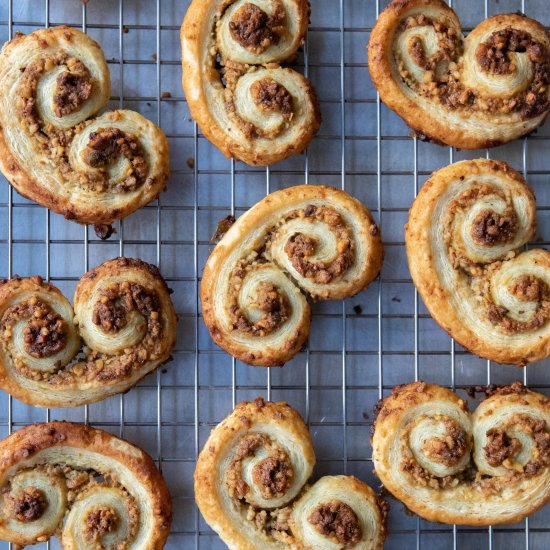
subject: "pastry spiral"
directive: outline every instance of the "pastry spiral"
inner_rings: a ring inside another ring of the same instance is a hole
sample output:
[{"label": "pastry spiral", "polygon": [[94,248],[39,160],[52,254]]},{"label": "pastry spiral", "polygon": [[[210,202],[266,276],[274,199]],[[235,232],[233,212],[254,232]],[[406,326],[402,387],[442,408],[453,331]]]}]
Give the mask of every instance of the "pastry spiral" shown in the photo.
[{"label": "pastry spiral", "polygon": [[530,391],[519,382],[497,389],[470,414],[466,403],[448,388],[417,382],[395,388],[392,395],[383,400],[375,426],[373,438],[373,460],[376,473],[386,488],[416,514],[430,521],[471,525],[486,525],[518,522],[537,510],[550,500],[550,400],[544,395]]},{"label": "pastry spiral", "polygon": [[110,84],[107,64],[98,44],[80,31],[67,27],[55,27],[20,36],[5,44],[0,55],[0,169],[19,193],[79,223],[108,224],[127,215],[156,198],[165,185],[169,175],[169,146],[165,135],[159,128],[136,112],[121,110],[94,116],[109,102]]},{"label": "pastry spiral", "polygon": [[544,122],[550,108],[550,42],[544,26],[520,14],[497,15],[484,20],[464,39],[459,21],[453,10],[442,0],[393,0],[380,16],[372,32],[368,49],[368,59],[371,76],[383,102],[405,120],[412,129],[431,140],[464,149],[485,148],[508,142],[531,132]]},{"label": "pastry spiral", "polygon": [[55,535],[59,536],[63,550],[85,550],[115,548],[154,550],[162,549],[169,533],[171,518],[171,499],[164,480],[149,456],[138,448],[103,431],[79,424],[63,422],[28,425],[0,442],[0,538],[17,545],[24,546],[46,541]]},{"label": "pastry spiral", "polygon": [[368,485],[351,476],[325,476],[311,486],[306,486],[316,462],[310,435],[300,415],[285,403],[266,402],[260,397],[253,402],[241,402],[233,412],[214,429],[199,456],[195,473],[195,499],[206,521],[231,549],[240,550],[296,548],[311,548],[331,550],[349,548],[381,550],[386,534],[385,523],[387,506]]},{"label": "pastry spiral", "polygon": [[233,157],[251,165],[268,165],[303,151],[319,128],[321,120],[319,108],[314,89],[304,76],[279,64],[293,58],[307,31],[309,12],[309,0],[193,0],[185,17],[181,30],[183,66],[183,85],[191,114],[206,137],[228,157]]},{"label": "pastry spiral", "polygon": [[139,260],[119,258],[107,262],[85,274],[77,285],[74,301],[74,313],[68,301],[57,288],[37,277],[23,279],[17,278],[0,283],[0,387],[25,403],[39,406],[58,407],[75,406],[97,401],[127,390],[168,358],[175,344],[176,318],[168,289],[157,268]]},{"label": "pastry spiral", "polygon": [[522,365],[543,359],[550,353],[550,253],[542,249],[521,250],[535,233],[535,198],[522,176],[503,162],[481,159],[456,163],[435,172],[422,188],[411,208],[405,230],[407,257],[413,281],[432,316],[445,330],[463,346],[477,355],[501,363]]},{"label": "pastry spiral", "polygon": [[343,191],[323,186],[302,185],[274,192],[255,205],[230,228],[209,257],[203,274],[201,296],[203,318],[215,343],[244,363],[261,366],[282,365],[298,352],[309,335],[310,309],[302,290],[315,299],[342,299],[360,292],[374,279],[380,270],[383,254],[379,231],[366,207]]}]

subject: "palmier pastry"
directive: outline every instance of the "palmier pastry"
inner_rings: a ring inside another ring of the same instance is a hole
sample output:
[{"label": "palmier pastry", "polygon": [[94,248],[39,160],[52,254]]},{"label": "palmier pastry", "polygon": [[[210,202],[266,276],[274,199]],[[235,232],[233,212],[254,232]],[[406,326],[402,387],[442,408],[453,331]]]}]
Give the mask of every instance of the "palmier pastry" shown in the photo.
[{"label": "palmier pastry", "polygon": [[374,279],[380,270],[383,254],[379,231],[366,207],[343,191],[323,186],[302,185],[271,193],[238,219],[222,238],[206,263],[201,286],[201,297],[203,317],[213,339],[218,345],[238,359],[251,365],[266,366],[282,365],[300,351],[309,334],[310,308],[302,290],[315,299],[342,299],[360,292]]},{"label": "palmier pastry", "polygon": [[109,102],[110,90],[109,72],[104,56],[98,44],[80,31],[67,27],[54,27],[19,36],[4,45],[0,57],[0,169],[19,193],[68,218],[81,223],[108,224],[129,214],[157,197],[169,177],[169,147],[165,135],[159,128],[136,112],[121,110],[95,116]]},{"label": "palmier pastry", "polygon": [[535,234],[535,199],[523,177],[503,162],[482,159],[459,162],[435,172],[422,188],[411,208],[405,232],[409,268],[415,285],[434,319],[463,346],[477,355],[497,362],[522,365],[543,359],[550,354],[550,253],[542,248],[523,251],[523,247]]},{"label": "palmier pastry", "polygon": [[314,89],[304,76],[280,64],[293,58],[304,40],[307,30],[309,11],[309,0],[193,0],[187,12],[181,30],[183,69],[183,86],[191,114],[206,137],[228,157],[233,157],[251,165],[268,165],[303,151],[319,129],[321,117]]},{"label": "palmier pastry", "polygon": [[392,395],[383,400],[375,425],[373,440],[373,460],[376,472],[386,489],[418,515],[430,521],[471,525],[488,525],[518,522],[536,511],[550,500],[550,401],[546,396],[530,391],[519,382],[497,389],[470,415],[466,402],[449,389],[421,382],[395,387]]},{"label": "palmier pastry", "polygon": [[195,499],[206,521],[230,548],[237,550],[296,548],[334,549],[349,548],[369,550],[381,549],[386,535],[385,524],[387,505],[368,485],[351,476],[325,476],[310,486],[306,485],[314,467],[315,457],[310,435],[300,415],[285,403],[266,402],[260,397],[253,402],[241,402],[230,415],[214,429],[199,456],[195,473]]},{"label": "palmier pastry", "polygon": [[74,301],[74,312],[68,301],[57,288],[38,277],[13,279],[0,283],[0,387],[25,403],[41,406],[56,407],[76,406],[101,400],[109,396],[126,391],[159,365],[168,360],[175,343],[176,317],[167,286],[157,268],[139,260],[119,258],[107,262],[85,274],[77,285]]},{"label": "palmier pastry", "polygon": [[520,14],[502,14],[485,19],[464,39],[456,13],[442,0],[394,0],[381,14],[371,34],[368,51],[368,60],[371,76],[383,102],[405,120],[408,125],[423,137],[444,144],[466,149],[486,148],[506,143],[531,132],[544,122],[550,108],[550,42],[544,26]]},{"label": "palmier pastry", "polygon": [[140,449],[106,432],[80,424],[63,422],[51,422],[26,426],[0,442],[0,538],[20,547],[46,541],[52,536],[57,535],[64,550],[134,549],[161,550],[169,534],[171,519],[171,499],[164,480],[150,457]]}]

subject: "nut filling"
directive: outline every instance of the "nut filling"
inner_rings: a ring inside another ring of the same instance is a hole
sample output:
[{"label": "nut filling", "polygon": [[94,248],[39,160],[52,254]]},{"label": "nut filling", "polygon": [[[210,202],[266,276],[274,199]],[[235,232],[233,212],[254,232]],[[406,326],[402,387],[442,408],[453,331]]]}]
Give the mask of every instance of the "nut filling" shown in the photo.
[{"label": "nut filling", "polygon": [[[550,465],[550,431],[545,420],[535,420],[525,415],[517,414],[512,417],[505,425],[487,432],[487,445],[483,448],[488,462],[493,467],[503,466],[513,472],[529,476],[533,476]],[[522,465],[515,460],[522,447],[521,441],[509,434],[514,431],[521,432],[528,435],[534,442],[528,462]]]},{"label": "nut filling", "polygon": [[471,444],[470,439],[467,434],[456,421],[446,417],[435,417],[442,422],[445,428],[445,435],[441,438],[432,438],[425,443],[422,449],[423,453],[429,458],[446,466],[453,466],[459,463],[466,453],[470,452]]},{"label": "nut filling", "polygon": [[292,466],[285,452],[280,450],[274,456],[264,459],[254,467],[252,475],[255,483],[260,486],[260,491],[263,497],[267,499],[278,498],[283,497],[287,489],[291,486],[294,473]]},{"label": "nut filling", "polygon": [[472,237],[478,244],[485,245],[493,245],[507,243],[513,241],[518,230],[519,226],[517,218],[511,208],[501,214],[489,210],[485,210],[477,215],[473,223],[471,230]]},{"label": "nut filling", "polygon": [[10,340],[15,326],[19,321],[29,320],[23,331],[23,339],[25,351],[31,356],[38,359],[51,357],[65,348],[68,334],[68,326],[64,319],[49,306],[34,296],[28,300],[20,303],[10,308],[5,312],[0,328],[4,339]]},{"label": "nut filling", "polygon": [[93,323],[99,326],[105,333],[116,333],[126,325],[128,312],[136,311],[147,318],[148,328],[153,336],[159,336],[160,330],[159,311],[160,307],[156,295],[138,284],[126,282],[121,284],[115,284],[101,289],[99,301],[95,304],[92,317]]},{"label": "nut filling", "polygon": [[286,88],[271,78],[264,78],[253,83],[250,90],[253,101],[262,111],[273,112],[279,112],[286,118],[291,118],[293,111],[293,101],[292,96]]},{"label": "nut filling", "polygon": [[351,507],[339,500],[334,500],[330,502],[319,506],[311,513],[308,519],[309,523],[313,525],[318,532],[334,541],[336,543],[347,546],[356,544],[361,540],[362,536],[361,527],[357,516]]},{"label": "nut filling", "polygon": [[89,512],[85,519],[84,528],[83,530],[85,539],[90,542],[100,543],[104,535],[114,532],[117,528],[119,523],[119,519],[116,511],[109,507],[99,507]]},{"label": "nut filling", "polygon": [[148,165],[138,140],[135,136],[126,133],[117,128],[101,128],[90,133],[88,146],[82,151],[82,157],[85,163],[96,169],[105,170],[121,156],[126,157],[130,164],[127,176],[120,182],[116,184],[116,190],[120,192],[129,191],[134,191],[143,183],[148,170]]},{"label": "nut filling", "polygon": [[291,485],[294,472],[287,453],[271,441],[269,437],[262,434],[253,434],[243,437],[238,446],[227,473],[226,482],[228,486],[230,496],[238,500],[245,499],[250,490],[249,486],[242,477],[243,462],[248,458],[254,457],[258,449],[262,448],[267,451],[268,456],[255,465],[252,472],[252,478],[262,498],[269,499],[282,497]]},{"label": "nut filling", "polygon": [[42,491],[34,487],[30,486],[25,488],[19,493],[15,495],[7,494],[6,501],[8,514],[15,519],[25,523],[37,520],[43,515],[47,507],[47,501]]},{"label": "nut filling", "polygon": [[268,282],[263,282],[257,287],[256,292],[257,300],[255,304],[250,305],[261,312],[261,318],[255,322],[251,322],[242,309],[238,306],[238,299],[239,291],[247,275],[251,270],[251,266],[242,263],[232,273],[230,286],[233,290],[233,296],[234,300],[229,307],[230,317],[233,325],[233,329],[242,331],[250,335],[262,337],[270,334],[285,323],[291,314],[291,310],[290,305],[286,296],[276,285]]},{"label": "nut filling", "polygon": [[65,116],[77,111],[91,96],[93,87],[90,74],[88,70],[81,62],[77,62],[75,66],[69,71],[65,71],[59,74],[56,80],[56,86],[53,99],[54,105],[54,112],[59,117]]},{"label": "nut filling", "polygon": [[312,261],[308,260],[315,254],[316,245],[315,240],[301,233],[297,233],[291,236],[285,246],[285,251],[288,255],[293,266],[300,275],[313,280],[317,283],[327,284],[342,276],[353,263],[354,257],[353,242],[350,230],[341,215],[333,209],[328,207],[316,207],[312,205],[297,213],[293,213],[286,218],[290,219],[302,216],[312,221],[316,220],[325,223],[335,233],[337,241],[337,248],[335,257],[329,261]]},{"label": "nut filling", "polygon": [[233,16],[229,24],[229,28],[232,36],[241,46],[254,53],[261,54],[272,45],[277,44],[284,29],[282,26],[284,21],[285,15],[284,9],[277,0],[272,3],[273,9],[271,15],[268,14],[255,4],[251,3],[244,4]]}]

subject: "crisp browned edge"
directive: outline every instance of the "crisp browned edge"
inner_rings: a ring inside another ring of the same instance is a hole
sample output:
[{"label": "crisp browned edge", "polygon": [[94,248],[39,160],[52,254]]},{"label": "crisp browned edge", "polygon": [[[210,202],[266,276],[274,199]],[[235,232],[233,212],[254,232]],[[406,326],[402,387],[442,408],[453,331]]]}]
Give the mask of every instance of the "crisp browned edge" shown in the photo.
[{"label": "crisp browned edge", "polygon": [[[309,80],[301,74],[286,67],[281,67],[296,74],[300,79],[305,92],[309,96],[315,115],[316,123],[304,129],[301,140],[281,151],[274,151],[268,154],[261,155],[252,148],[244,147],[240,142],[233,139],[222,129],[209,111],[200,74],[192,64],[186,62],[184,53],[182,57],[182,83],[192,118],[196,121],[205,137],[211,142],[228,158],[232,157],[252,166],[263,166],[270,165],[304,151],[319,129],[321,122],[321,114],[320,107],[315,90]],[[180,31],[182,53],[187,49],[194,50],[195,58],[199,55],[205,45],[199,43],[204,34],[209,34],[209,30],[203,28],[205,14],[212,3],[219,3],[221,0],[193,0],[186,13]],[[300,33],[305,37],[307,30],[310,9],[309,0],[297,0],[303,12]],[[193,98],[195,89],[201,90],[198,99]]]},{"label": "crisp browned edge", "polygon": [[[391,41],[395,26],[402,15],[412,7],[421,6],[437,6],[460,26],[460,22],[454,10],[442,0],[393,0],[380,15],[371,33],[368,48],[368,66],[372,80],[380,95],[381,100],[392,110],[402,118],[412,130],[428,140],[441,145],[447,145],[462,149],[478,149],[495,147],[522,137],[533,130],[521,133],[511,139],[495,140],[479,138],[474,133],[462,131],[458,128],[451,128],[445,123],[436,118],[430,116],[413,101],[404,95],[391,77],[392,72],[390,59],[392,54],[392,45]],[[515,14],[498,14],[481,21],[478,26],[505,19],[510,19],[511,24],[516,18],[525,22],[526,16]],[[544,27],[535,20],[527,18],[544,33],[548,34]],[[539,126],[545,123],[545,117]]]},{"label": "crisp browned edge", "polygon": [[[7,179],[20,195],[62,215],[67,219],[83,224],[109,224],[132,213],[157,197],[164,188],[170,175],[169,162],[169,143],[162,130],[149,121],[159,131],[159,144],[162,148],[159,155],[163,159],[164,169],[157,176],[158,181],[155,185],[157,192],[145,194],[145,200],[135,200],[125,208],[117,208],[107,209],[103,207],[95,208],[82,207],[71,203],[68,199],[62,198],[43,188],[39,182],[29,177],[25,170],[19,164],[13,155],[4,137],[3,131],[0,127],[0,169]],[[5,44],[0,53],[0,63],[4,62],[14,44],[30,39],[41,40],[44,36],[51,37],[55,40],[61,35],[66,38],[68,34],[74,36],[85,36],[90,42],[90,46],[96,48],[100,55],[104,57],[103,51],[97,42],[82,32],[67,26],[60,26],[44,29],[40,29],[29,34],[17,36]]]},{"label": "crisp browned edge", "polygon": [[[405,240],[408,265],[414,283],[432,317],[438,325],[461,345],[478,356],[502,364],[521,366],[544,359],[550,355],[550,340],[542,343],[536,348],[531,348],[529,353],[515,353],[489,345],[476,334],[475,327],[468,327],[458,320],[449,298],[449,294],[439,283],[431,258],[431,246],[424,236],[424,224],[440,194],[448,184],[464,175],[489,171],[499,175],[504,174],[524,187],[531,196],[535,210],[535,196],[523,176],[504,162],[487,159],[477,159],[457,162],[434,172],[422,187],[410,209],[408,221],[405,227]],[[544,249],[539,249],[548,256],[550,263],[550,253]],[[531,233],[535,234],[535,226]]]},{"label": "crisp browned edge", "polygon": [[15,432],[0,442],[0,470],[3,474],[10,468],[17,465],[21,460],[28,460],[41,451],[53,447],[69,446],[104,455],[121,463],[121,468],[129,468],[139,479],[155,504],[151,512],[155,519],[152,528],[154,546],[148,547],[152,550],[162,549],[169,534],[172,517],[172,506],[170,494],[165,481],[150,456],[141,449],[129,443],[132,448],[140,452],[140,457],[124,452],[120,447],[110,444],[122,440],[106,432],[86,425],[62,421],[56,421],[47,423],[29,425]]},{"label": "crisp browned edge", "polygon": [[384,253],[379,229],[366,206],[343,190],[327,186],[302,185],[283,189],[270,194],[251,208],[236,221],[212,251],[203,271],[200,294],[203,318],[215,343],[223,349],[241,361],[254,366],[280,366],[297,354],[309,335],[309,323],[301,328],[296,340],[296,345],[274,356],[263,356],[251,360],[248,353],[239,346],[234,346],[225,336],[215,317],[211,301],[216,281],[217,267],[236,246],[239,235],[247,234],[256,223],[265,217],[266,213],[275,211],[296,201],[307,199],[318,199],[327,200],[330,206],[330,198],[335,198],[341,203],[347,204],[350,210],[364,216],[377,230],[375,236],[369,232],[371,252],[368,262],[368,268],[351,295],[356,294],[366,288],[378,274],[381,268]]},{"label": "crisp browned edge", "polygon": [[[177,318],[170,295],[170,290],[157,267],[138,259],[120,257],[110,260],[91,270],[82,276],[75,290],[74,304],[80,299],[88,286],[93,284],[98,277],[109,276],[127,269],[139,269],[145,271],[152,277],[159,292],[159,299],[170,320],[169,324],[164,333],[164,338],[168,339],[165,356],[161,358],[159,364],[155,370],[171,359],[171,353],[176,343],[177,329]],[[9,376],[2,361],[0,361],[0,388],[25,404],[42,407],[77,406],[87,403],[85,401],[74,404],[67,404],[63,405],[44,394],[29,391],[23,388]],[[58,288],[51,284],[41,281],[38,277],[16,278],[0,282],[0,304],[16,292],[28,290],[36,292],[43,290],[47,292],[54,292],[67,301],[67,299]],[[107,393],[102,398],[91,402],[96,402],[108,397],[113,394]],[[138,384],[139,380],[124,390],[125,392]],[[101,385],[108,389],[110,382],[105,382]],[[111,385],[117,384],[121,380],[114,380]],[[153,371],[144,372],[143,378]]]},{"label": "crisp browned edge", "polygon": [[[374,424],[374,433],[372,438],[373,456],[377,454],[377,440],[385,437],[382,431],[393,433],[395,424],[400,416],[410,408],[424,402],[428,402],[436,399],[452,401],[466,413],[470,415],[466,401],[462,399],[453,391],[443,386],[418,381],[412,383],[395,386],[391,394],[382,400],[379,412]],[[540,504],[531,508],[504,521],[490,521],[480,516],[468,516],[439,511],[408,497],[406,490],[399,486],[395,485],[378,470],[374,471],[382,482],[385,488],[408,507],[412,512],[429,521],[450,524],[480,526],[516,523],[536,512],[550,502],[550,492]],[[484,407],[498,399],[513,401],[520,399],[522,394],[513,390],[513,385],[502,387],[482,403]],[[526,388],[526,393],[539,399],[539,403],[550,409],[550,400],[547,396],[530,390]],[[511,389],[510,393],[506,393],[507,388]]]},{"label": "crisp browned edge", "polygon": [[239,526],[223,516],[223,507],[219,496],[218,485],[225,482],[217,478],[218,464],[225,452],[228,445],[238,431],[247,431],[255,424],[263,423],[284,425],[285,430],[292,432],[296,438],[305,443],[304,462],[315,465],[315,454],[310,432],[299,413],[285,402],[264,402],[261,398],[253,402],[240,402],[226,418],[213,429],[198,458],[194,475],[194,483],[195,499],[200,511],[208,524],[218,526],[216,530],[224,542],[238,548],[254,550],[254,545],[244,537],[239,530]]}]

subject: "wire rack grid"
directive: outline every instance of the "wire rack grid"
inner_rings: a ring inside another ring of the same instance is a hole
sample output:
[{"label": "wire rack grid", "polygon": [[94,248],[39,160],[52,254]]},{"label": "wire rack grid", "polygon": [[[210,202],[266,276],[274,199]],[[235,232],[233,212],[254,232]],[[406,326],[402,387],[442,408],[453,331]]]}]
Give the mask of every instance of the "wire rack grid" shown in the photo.
[{"label": "wire rack grid", "polygon": [[[127,394],[75,410],[37,409],[25,406],[4,394],[0,395],[0,436],[33,422],[57,419],[87,422],[129,439],[151,453],[164,473],[174,500],[174,523],[167,549],[225,547],[203,521],[193,501],[192,477],[196,458],[211,428],[229,413],[236,402],[261,395],[268,399],[287,401],[301,412],[311,428],[318,461],[314,475],[351,473],[379,487],[372,470],[370,432],[373,405],[395,385],[420,378],[461,390],[473,384],[506,383],[520,378],[538,390],[549,392],[548,361],[525,370],[498,366],[472,356],[449,338],[430,318],[414,288],[405,262],[403,231],[408,208],[422,183],[433,170],[460,159],[487,156],[506,160],[524,173],[535,190],[538,202],[538,246],[548,244],[543,237],[550,235],[550,192],[546,187],[550,166],[547,154],[550,126],[523,140],[496,150],[468,153],[423,143],[412,137],[402,121],[382,105],[367,74],[365,46],[374,22],[387,0],[313,0],[308,41],[296,66],[313,80],[321,102],[324,124],[307,153],[263,170],[226,160],[202,135],[191,118],[181,88],[179,27],[190,0],[0,0],[0,38],[5,42],[18,31],[26,33],[45,26],[67,24],[88,32],[103,47],[110,66],[112,85],[111,107],[135,109],[162,126],[172,145],[172,176],[166,192],[155,202],[122,221],[109,241],[101,242],[88,227],[80,227],[19,196],[5,181],[0,187],[0,277],[42,275],[70,296],[80,276],[90,268],[118,255],[139,257],[158,265],[169,283],[180,319],[178,343],[172,363],[152,374]],[[201,319],[198,291],[202,268],[212,247],[210,240],[218,220],[230,213],[239,215],[264,195],[279,188],[306,182],[343,187],[370,207],[381,226],[386,253],[382,274],[364,293],[346,301],[314,305],[311,336],[307,348],[282,369],[257,369],[236,362],[213,345]],[[489,529],[436,525],[412,516],[392,499],[387,549],[510,548],[542,549],[550,547],[550,510],[543,510],[520,524]],[[466,32],[488,15],[519,10],[549,26],[548,0],[453,0]],[[59,548],[54,540],[39,548]],[[9,545],[0,541],[0,550],[7,550]]]}]

